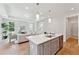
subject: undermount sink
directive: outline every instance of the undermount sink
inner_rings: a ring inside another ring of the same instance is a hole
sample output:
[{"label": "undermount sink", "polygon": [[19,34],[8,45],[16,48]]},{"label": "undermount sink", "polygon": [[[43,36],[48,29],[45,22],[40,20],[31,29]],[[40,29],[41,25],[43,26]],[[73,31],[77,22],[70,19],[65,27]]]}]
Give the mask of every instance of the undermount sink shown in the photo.
[{"label": "undermount sink", "polygon": [[45,36],[49,38],[54,37],[55,36],[54,32],[53,34],[46,34]]}]

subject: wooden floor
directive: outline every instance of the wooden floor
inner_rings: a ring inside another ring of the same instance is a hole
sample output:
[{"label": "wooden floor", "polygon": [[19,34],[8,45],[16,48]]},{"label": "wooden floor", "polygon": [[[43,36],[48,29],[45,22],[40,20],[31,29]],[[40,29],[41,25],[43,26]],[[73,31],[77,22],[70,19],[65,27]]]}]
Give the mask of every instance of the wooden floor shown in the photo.
[{"label": "wooden floor", "polygon": [[[28,55],[29,53],[29,42],[21,44],[17,44],[11,43],[0,42],[0,55]],[[71,38],[68,39],[66,43],[64,43],[64,45],[62,49],[56,54],[58,55],[79,55],[79,47],[77,43],[78,42],[77,39],[75,39],[71,37]]]},{"label": "wooden floor", "polygon": [[79,55],[79,48],[77,39],[75,39],[72,37],[71,37],[66,41],[68,42],[64,43],[64,45],[62,49],[56,54],[58,55]]},{"label": "wooden floor", "polygon": [[28,55],[29,53],[29,45],[27,41],[27,43],[19,44],[11,43],[7,43],[3,42],[0,46],[0,55]]}]

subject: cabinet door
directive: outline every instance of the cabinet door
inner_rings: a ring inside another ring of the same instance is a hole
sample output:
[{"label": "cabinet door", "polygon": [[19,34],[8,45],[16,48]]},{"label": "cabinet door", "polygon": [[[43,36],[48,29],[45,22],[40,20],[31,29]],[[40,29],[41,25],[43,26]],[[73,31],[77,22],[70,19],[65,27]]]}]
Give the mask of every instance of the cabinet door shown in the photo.
[{"label": "cabinet door", "polygon": [[59,38],[54,38],[56,39],[51,40],[51,54],[55,54],[59,49]]},{"label": "cabinet door", "polygon": [[37,49],[37,45],[32,42],[28,42],[30,43],[30,55],[37,55],[38,53]]},{"label": "cabinet door", "polygon": [[44,55],[50,55],[50,41],[47,42],[43,44],[44,48]]},{"label": "cabinet door", "polygon": [[63,46],[63,35],[59,37],[59,48],[61,49]]},{"label": "cabinet door", "polygon": [[38,47],[38,55],[43,55],[44,53],[44,49],[43,44],[40,44]]}]

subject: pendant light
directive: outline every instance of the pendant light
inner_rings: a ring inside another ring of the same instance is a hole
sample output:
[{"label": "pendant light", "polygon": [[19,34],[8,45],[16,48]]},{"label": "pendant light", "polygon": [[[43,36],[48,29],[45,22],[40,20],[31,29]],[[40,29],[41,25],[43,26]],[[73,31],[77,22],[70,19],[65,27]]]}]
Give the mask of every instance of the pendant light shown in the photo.
[{"label": "pendant light", "polygon": [[48,18],[48,23],[51,23],[51,18]]},{"label": "pendant light", "polygon": [[39,3],[36,3],[37,8],[36,15],[36,21],[39,21],[40,16],[39,9]]},{"label": "pendant light", "polygon": [[48,19],[48,23],[51,23],[52,22],[51,15],[51,10],[47,11],[49,12]]}]

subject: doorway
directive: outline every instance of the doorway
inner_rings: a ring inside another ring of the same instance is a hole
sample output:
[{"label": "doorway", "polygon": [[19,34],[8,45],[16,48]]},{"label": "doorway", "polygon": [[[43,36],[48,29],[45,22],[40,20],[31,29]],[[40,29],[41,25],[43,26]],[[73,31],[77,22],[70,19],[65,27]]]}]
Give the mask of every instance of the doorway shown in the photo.
[{"label": "doorway", "polygon": [[74,43],[74,41],[76,41],[78,45],[78,16],[69,16],[71,17],[67,17],[66,21],[67,19],[66,26],[66,41],[69,42],[67,41]]}]

